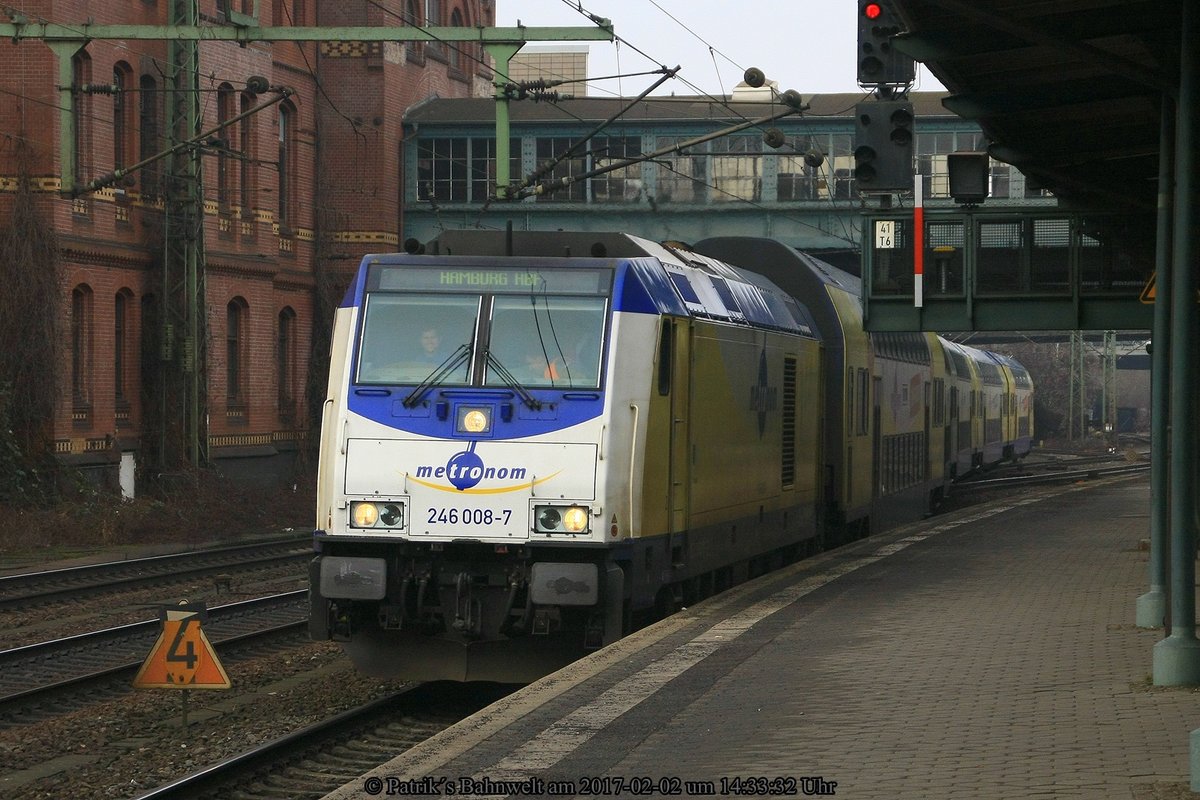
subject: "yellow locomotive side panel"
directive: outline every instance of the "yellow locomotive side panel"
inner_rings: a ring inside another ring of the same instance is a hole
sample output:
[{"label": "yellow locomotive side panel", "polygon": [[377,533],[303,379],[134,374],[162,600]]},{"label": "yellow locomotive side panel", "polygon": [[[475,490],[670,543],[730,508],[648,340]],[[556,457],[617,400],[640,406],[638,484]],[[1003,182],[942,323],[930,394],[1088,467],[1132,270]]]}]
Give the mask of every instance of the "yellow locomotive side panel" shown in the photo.
[{"label": "yellow locomotive side panel", "polygon": [[[709,323],[697,323],[692,343],[690,481],[690,528],[701,528],[722,520],[756,517],[761,511],[774,511],[800,502],[811,502],[816,496],[820,402],[818,383],[819,344],[752,329]],[[795,404],[790,445],[785,461],[783,437],[785,395]],[[795,366],[795,375],[785,379],[785,358]],[[784,385],[791,380],[790,392]]]}]

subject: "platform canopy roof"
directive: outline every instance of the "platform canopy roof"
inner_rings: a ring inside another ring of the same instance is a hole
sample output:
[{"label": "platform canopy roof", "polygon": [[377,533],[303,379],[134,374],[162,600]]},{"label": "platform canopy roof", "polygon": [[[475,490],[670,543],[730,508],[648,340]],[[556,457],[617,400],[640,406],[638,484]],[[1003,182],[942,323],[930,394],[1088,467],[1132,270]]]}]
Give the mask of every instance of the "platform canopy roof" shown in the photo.
[{"label": "platform canopy roof", "polygon": [[1090,209],[1144,211],[1151,225],[1156,204],[1162,97],[1178,92],[1181,3],[1171,0],[892,0],[908,31],[899,46],[925,65],[950,91],[944,103],[949,111],[977,122],[991,142],[992,156],[1014,165],[1038,184],[1054,192],[1064,204]]}]

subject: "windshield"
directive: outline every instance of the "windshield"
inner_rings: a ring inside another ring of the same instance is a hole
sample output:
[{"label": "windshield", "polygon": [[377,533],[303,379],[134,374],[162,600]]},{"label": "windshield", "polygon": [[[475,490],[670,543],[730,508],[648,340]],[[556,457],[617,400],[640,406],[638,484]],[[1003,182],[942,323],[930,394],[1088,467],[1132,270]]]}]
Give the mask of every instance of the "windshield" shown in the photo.
[{"label": "windshield", "polygon": [[[367,297],[357,383],[363,384],[420,384],[439,370],[463,344],[472,351],[481,295],[433,295],[372,292]],[[439,382],[446,385],[465,385],[470,382],[471,359],[465,356]]]},{"label": "windshield", "polygon": [[[496,295],[492,310],[489,354],[524,386],[539,388],[595,388],[599,386],[601,349],[607,300],[603,297],[577,297],[536,295]],[[509,378],[489,364],[484,383],[489,386],[509,385]]]}]

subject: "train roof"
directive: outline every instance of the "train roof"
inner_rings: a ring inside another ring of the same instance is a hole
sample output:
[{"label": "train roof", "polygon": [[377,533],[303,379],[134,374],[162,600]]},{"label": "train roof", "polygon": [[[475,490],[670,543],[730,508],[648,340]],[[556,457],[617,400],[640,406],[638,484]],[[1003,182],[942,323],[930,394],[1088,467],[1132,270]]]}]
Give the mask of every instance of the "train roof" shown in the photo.
[{"label": "train roof", "polygon": [[776,240],[757,237],[712,237],[693,244],[693,250],[739,266],[766,277],[810,310],[823,339],[836,349],[842,347],[844,322],[840,318],[829,293],[830,288],[840,290],[857,300],[861,295],[862,286],[859,278],[834,266]]},{"label": "train roof", "polygon": [[[641,290],[637,293],[628,285],[619,288],[618,307],[627,310],[685,315],[788,331],[812,338],[820,338],[820,329],[806,305],[765,276],[692,251],[677,243],[659,243],[627,234],[604,232],[571,232],[459,230],[445,232],[423,247],[406,242],[409,254],[474,259],[487,258],[622,259]],[[392,257],[372,256],[376,263]]]}]

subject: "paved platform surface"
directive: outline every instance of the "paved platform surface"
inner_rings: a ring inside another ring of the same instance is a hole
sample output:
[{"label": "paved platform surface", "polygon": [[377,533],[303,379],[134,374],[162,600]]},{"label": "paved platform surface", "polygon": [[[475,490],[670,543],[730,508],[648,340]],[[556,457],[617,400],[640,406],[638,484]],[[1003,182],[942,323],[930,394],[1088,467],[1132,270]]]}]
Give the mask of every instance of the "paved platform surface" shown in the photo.
[{"label": "paved platform surface", "polygon": [[1188,732],[1200,726],[1200,693],[1151,687],[1152,647],[1163,634],[1134,627],[1135,599],[1147,589],[1146,555],[1138,545],[1148,534],[1149,482],[1126,479],[1032,491],[1023,498],[901,528],[804,562],[697,605],[516,693],[329,796],[329,800],[370,797],[550,795],[574,797],[823,796],[882,799],[1061,798],[1160,800],[1189,797]]}]

